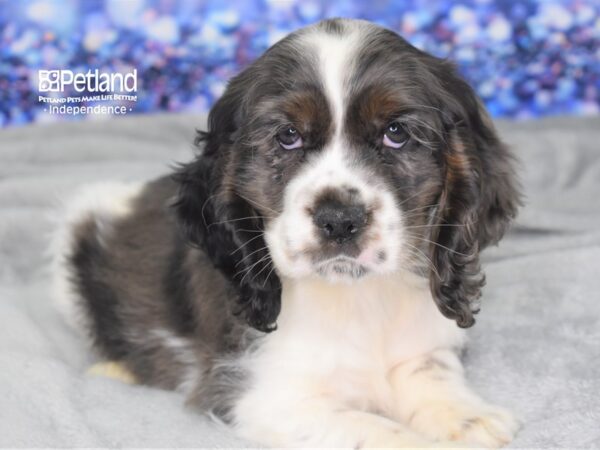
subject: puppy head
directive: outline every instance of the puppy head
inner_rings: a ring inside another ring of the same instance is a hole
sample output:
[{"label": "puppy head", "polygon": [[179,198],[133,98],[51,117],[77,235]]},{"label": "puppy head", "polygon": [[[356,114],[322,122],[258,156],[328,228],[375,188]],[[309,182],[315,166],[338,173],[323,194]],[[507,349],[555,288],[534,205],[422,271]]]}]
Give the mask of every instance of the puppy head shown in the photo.
[{"label": "puppy head", "polygon": [[500,239],[519,202],[510,153],[497,137],[491,122],[471,88],[457,74],[452,65],[419,51],[394,33],[362,21],[329,20],[288,35],[233,80],[210,112],[208,130],[197,139],[205,144],[198,158],[177,173],[180,189],[177,214],[191,242],[201,245],[237,289],[240,309],[253,327],[266,331],[272,329],[280,309],[280,275],[293,278],[321,277],[333,282],[351,282],[365,276],[409,270],[429,277],[432,294],[441,312],[462,326],[471,326],[484,279],[479,266],[479,250]]}]

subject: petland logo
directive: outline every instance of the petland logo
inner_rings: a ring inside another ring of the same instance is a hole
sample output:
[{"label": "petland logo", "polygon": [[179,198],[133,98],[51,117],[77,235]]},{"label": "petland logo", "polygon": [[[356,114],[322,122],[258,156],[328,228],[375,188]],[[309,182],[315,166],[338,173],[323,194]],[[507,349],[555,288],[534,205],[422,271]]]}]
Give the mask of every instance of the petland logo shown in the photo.
[{"label": "petland logo", "polygon": [[[38,92],[43,93],[49,93],[49,96],[39,95],[38,102],[50,104],[44,111],[48,111],[52,114],[67,114],[71,115],[92,114],[110,114],[123,115],[132,110],[130,102],[137,102],[137,68],[127,73],[104,73],[96,69],[82,73],[78,73],[71,70],[38,70]],[[60,96],[56,93],[63,94],[68,96]],[[86,95],[76,95],[84,92]]]},{"label": "petland logo", "polygon": [[125,74],[119,73],[102,73],[96,68],[94,71],[88,70],[87,73],[75,73],[71,70],[40,70],[38,88],[40,92],[64,92],[66,86],[73,86],[74,90],[78,92],[102,93],[119,91],[122,92],[137,92],[137,68],[130,73]]}]

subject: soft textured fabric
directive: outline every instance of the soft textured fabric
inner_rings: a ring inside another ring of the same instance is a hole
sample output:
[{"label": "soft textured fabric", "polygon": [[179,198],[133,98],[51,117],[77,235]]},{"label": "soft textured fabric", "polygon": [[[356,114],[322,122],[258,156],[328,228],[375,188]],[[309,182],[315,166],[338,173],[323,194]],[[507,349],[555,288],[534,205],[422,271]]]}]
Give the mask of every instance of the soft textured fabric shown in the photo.
[{"label": "soft textured fabric", "polygon": [[[84,373],[95,358],[84,341],[67,327],[52,307],[48,248],[57,202],[85,183],[110,180],[144,180],[169,171],[174,162],[190,160],[194,129],[204,122],[191,116],[155,116],[73,124],[45,125],[0,131],[0,447],[39,446],[233,447],[247,444],[195,412],[185,408],[181,394],[126,384]],[[486,251],[484,261],[488,280],[476,326],[469,331],[470,343],[464,357],[471,386],[489,401],[508,407],[520,417],[524,425],[511,447],[600,448],[600,124],[597,119],[551,119],[537,122],[499,124],[502,136],[514,149],[521,162],[521,176],[527,201],[515,226],[498,247]]]}]

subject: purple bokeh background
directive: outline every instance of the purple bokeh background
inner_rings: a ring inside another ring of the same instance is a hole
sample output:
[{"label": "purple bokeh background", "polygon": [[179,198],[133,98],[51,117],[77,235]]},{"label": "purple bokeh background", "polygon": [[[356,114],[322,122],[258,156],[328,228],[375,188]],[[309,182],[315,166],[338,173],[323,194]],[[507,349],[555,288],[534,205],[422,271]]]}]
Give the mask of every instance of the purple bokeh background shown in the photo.
[{"label": "purple bokeh background", "polygon": [[437,56],[454,60],[495,117],[530,118],[551,115],[600,115],[600,1],[532,0],[518,1],[482,0],[455,2],[446,0],[418,1],[342,1],[336,2],[305,0],[283,1],[254,0],[212,1],[172,0],[25,0],[0,2],[0,126],[98,117],[49,114],[38,100],[38,69],[69,69],[82,72],[97,69],[108,72],[125,72],[138,69],[138,100],[132,107],[132,114],[163,112],[205,112],[222,93],[228,79],[288,32],[327,17],[352,17],[370,20],[397,31],[415,45]]}]

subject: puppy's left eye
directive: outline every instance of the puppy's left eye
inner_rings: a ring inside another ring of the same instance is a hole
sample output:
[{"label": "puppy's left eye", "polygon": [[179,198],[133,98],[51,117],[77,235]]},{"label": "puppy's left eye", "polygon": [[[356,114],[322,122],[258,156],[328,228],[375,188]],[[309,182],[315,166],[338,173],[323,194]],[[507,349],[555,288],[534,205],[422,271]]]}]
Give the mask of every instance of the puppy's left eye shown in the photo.
[{"label": "puppy's left eye", "polygon": [[289,150],[300,148],[303,146],[303,142],[302,138],[300,134],[296,128],[292,126],[287,126],[278,133],[276,138],[282,148]]},{"label": "puppy's left eye", "polygon": [[386,129],[383,139],[383,144],[388,147],[398,149],[404,146],[408,140],[409,140],[410,136],[406,129],[402,125],[397,122],[391,122]]}]

